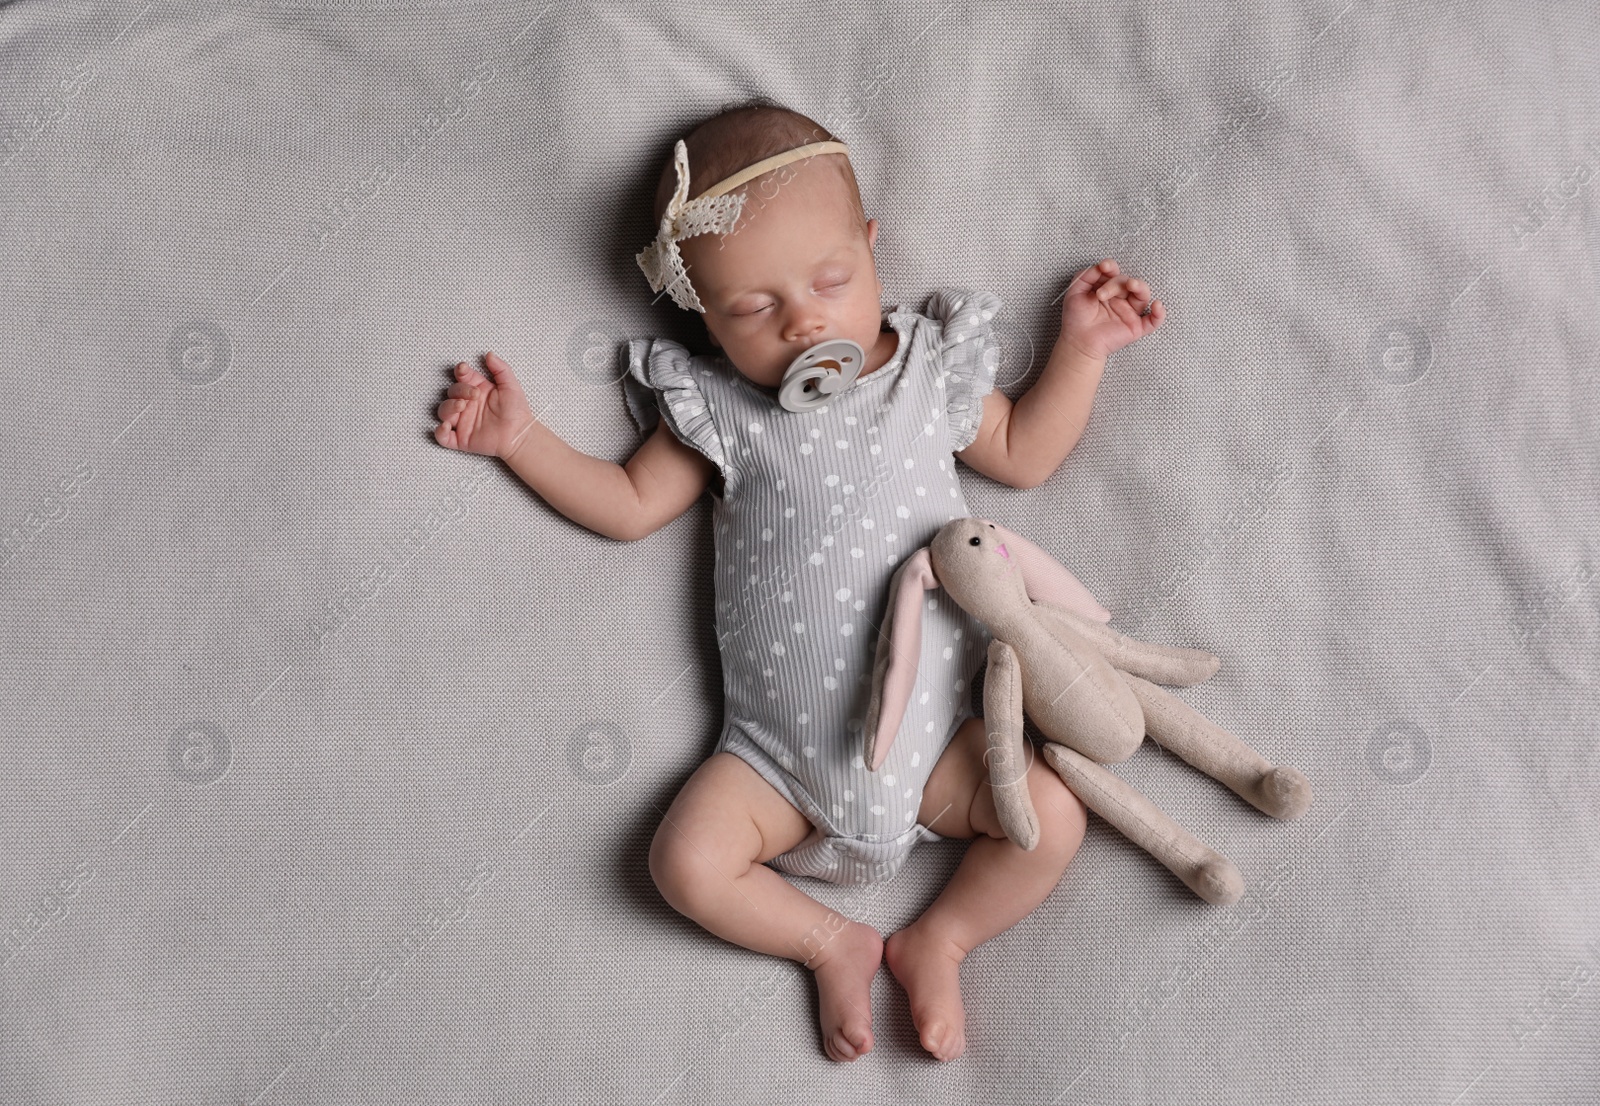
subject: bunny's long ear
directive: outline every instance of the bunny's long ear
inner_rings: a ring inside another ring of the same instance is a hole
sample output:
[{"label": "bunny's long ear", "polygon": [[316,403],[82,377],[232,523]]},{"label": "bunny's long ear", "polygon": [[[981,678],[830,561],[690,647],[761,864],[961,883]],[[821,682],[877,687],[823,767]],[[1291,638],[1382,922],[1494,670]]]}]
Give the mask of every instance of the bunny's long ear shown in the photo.
[{"label": "bunny's long ear", "polygon": [[1008,551],[1016,556],[1022,570],[1025,588],[1031,600],[1044,600],[1100,622],[1108,622],[1111,616],[1109,611],[1099,603],[1079,580],[1050,554],[1027,539],[990,520],[982,519],[995,527]]},{"label": "bunny's long ear", "polygon": [[928,549],[924,547],[907,559],[891,577],[886,614],[878,635],[870,695],[863,722],[863,758],[869,769],[875,771],[886,757],[895,738],[915,683],[922,638],[922,600],[925,592],[941,586],[934,573]]}]

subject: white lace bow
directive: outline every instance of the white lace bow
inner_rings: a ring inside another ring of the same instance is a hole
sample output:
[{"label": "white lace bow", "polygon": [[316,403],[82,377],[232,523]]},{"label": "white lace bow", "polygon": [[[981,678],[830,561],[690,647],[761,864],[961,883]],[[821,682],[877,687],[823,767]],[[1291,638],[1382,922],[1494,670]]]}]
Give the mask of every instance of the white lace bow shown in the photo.
[{"label": "white lace bow", "polygon": [[688,202],[689,170],[686,143],[680,138],[675,145],[674,162],[677,179],[675,190],[662,218],[656,239],[635,257],[654,292],[666,290],[680,307],[702,313],[704,308],[689,278],[676,241],[705,233],[727,233],[734,228],[742,210],[745,194],[725,194],[709,197],[702,196]]}]

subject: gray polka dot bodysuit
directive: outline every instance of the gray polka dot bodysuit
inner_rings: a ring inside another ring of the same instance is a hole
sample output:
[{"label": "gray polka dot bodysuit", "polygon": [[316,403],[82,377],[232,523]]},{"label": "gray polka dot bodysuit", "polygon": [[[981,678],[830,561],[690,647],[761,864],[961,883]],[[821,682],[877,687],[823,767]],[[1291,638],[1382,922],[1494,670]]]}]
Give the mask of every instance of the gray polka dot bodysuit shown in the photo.
[{"label": "gray polka dot bodysuit", "polygon": [[941,836],[916,822],[922,793],[933,766],[970,710],[970,681],[987,656],[988,632],[940,589],[927,594],[917,681],[889,756],[875,773],[864,764],[862,730],[879,627],[888,608],[888,584],[899,562],[930,542],[946,521],[969,515],[952,455],[974,441],[999,358],[990,323],[1001,302],[990,293],[941,288],[931,297],[925,315],[895,308],[884,319],[900,339],[892,360],[813,411],[790,412],[778,405],[777,392],[746,379],[719,353],[697,356],[670,339],[630,340],[624,389],[630,413],[646,432],[663,416],[674,434],[714,462],[723,482],[719,493],[713,481],[716,625],[724,677],[725,719],[716,749],[742,757],[811,822],[815,830],[803,843],[769,861],[778,870],[839,883],[868,883],[892,878],[916,842]]}]

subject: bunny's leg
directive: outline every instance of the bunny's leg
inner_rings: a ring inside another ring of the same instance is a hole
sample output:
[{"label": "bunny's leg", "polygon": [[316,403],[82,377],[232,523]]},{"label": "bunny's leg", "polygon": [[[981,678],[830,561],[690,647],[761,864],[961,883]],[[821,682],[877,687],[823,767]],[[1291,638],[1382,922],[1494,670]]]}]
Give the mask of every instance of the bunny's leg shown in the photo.
[{"label": "bunny's leg", "polygon": [[1105,767],[1060,744],[1049,742],[1042,745],[1042,755],[1083,803],[1173,872],[1185,885],[1209,903],[1224,905],[1237,901],[1244,892],[1243,878],[1230,860],[1189,833],[1158,807]]},{"label": "bunny's leg", "polygon": [[1292,766],[1276,766],[1229,732],[1216,725],[1170,692],[1126,671],[1123,676],[1133,690],[1144,712],[1147,736],[1194,767],[1227,786],[1264,813],[1285,820],[1298,818],[1307,810],[1313,797],[1308,779]]}]

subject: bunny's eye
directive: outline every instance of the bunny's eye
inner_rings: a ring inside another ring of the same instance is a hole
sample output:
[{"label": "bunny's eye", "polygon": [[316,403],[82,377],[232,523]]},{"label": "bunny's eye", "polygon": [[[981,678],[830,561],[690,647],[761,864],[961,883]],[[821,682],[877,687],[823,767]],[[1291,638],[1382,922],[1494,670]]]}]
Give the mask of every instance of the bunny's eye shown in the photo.
[{"label": "bunny's eye", "polygon": [[975,536],[970,539],[969,545],[977,546],[981,545],[981,539]]}]

